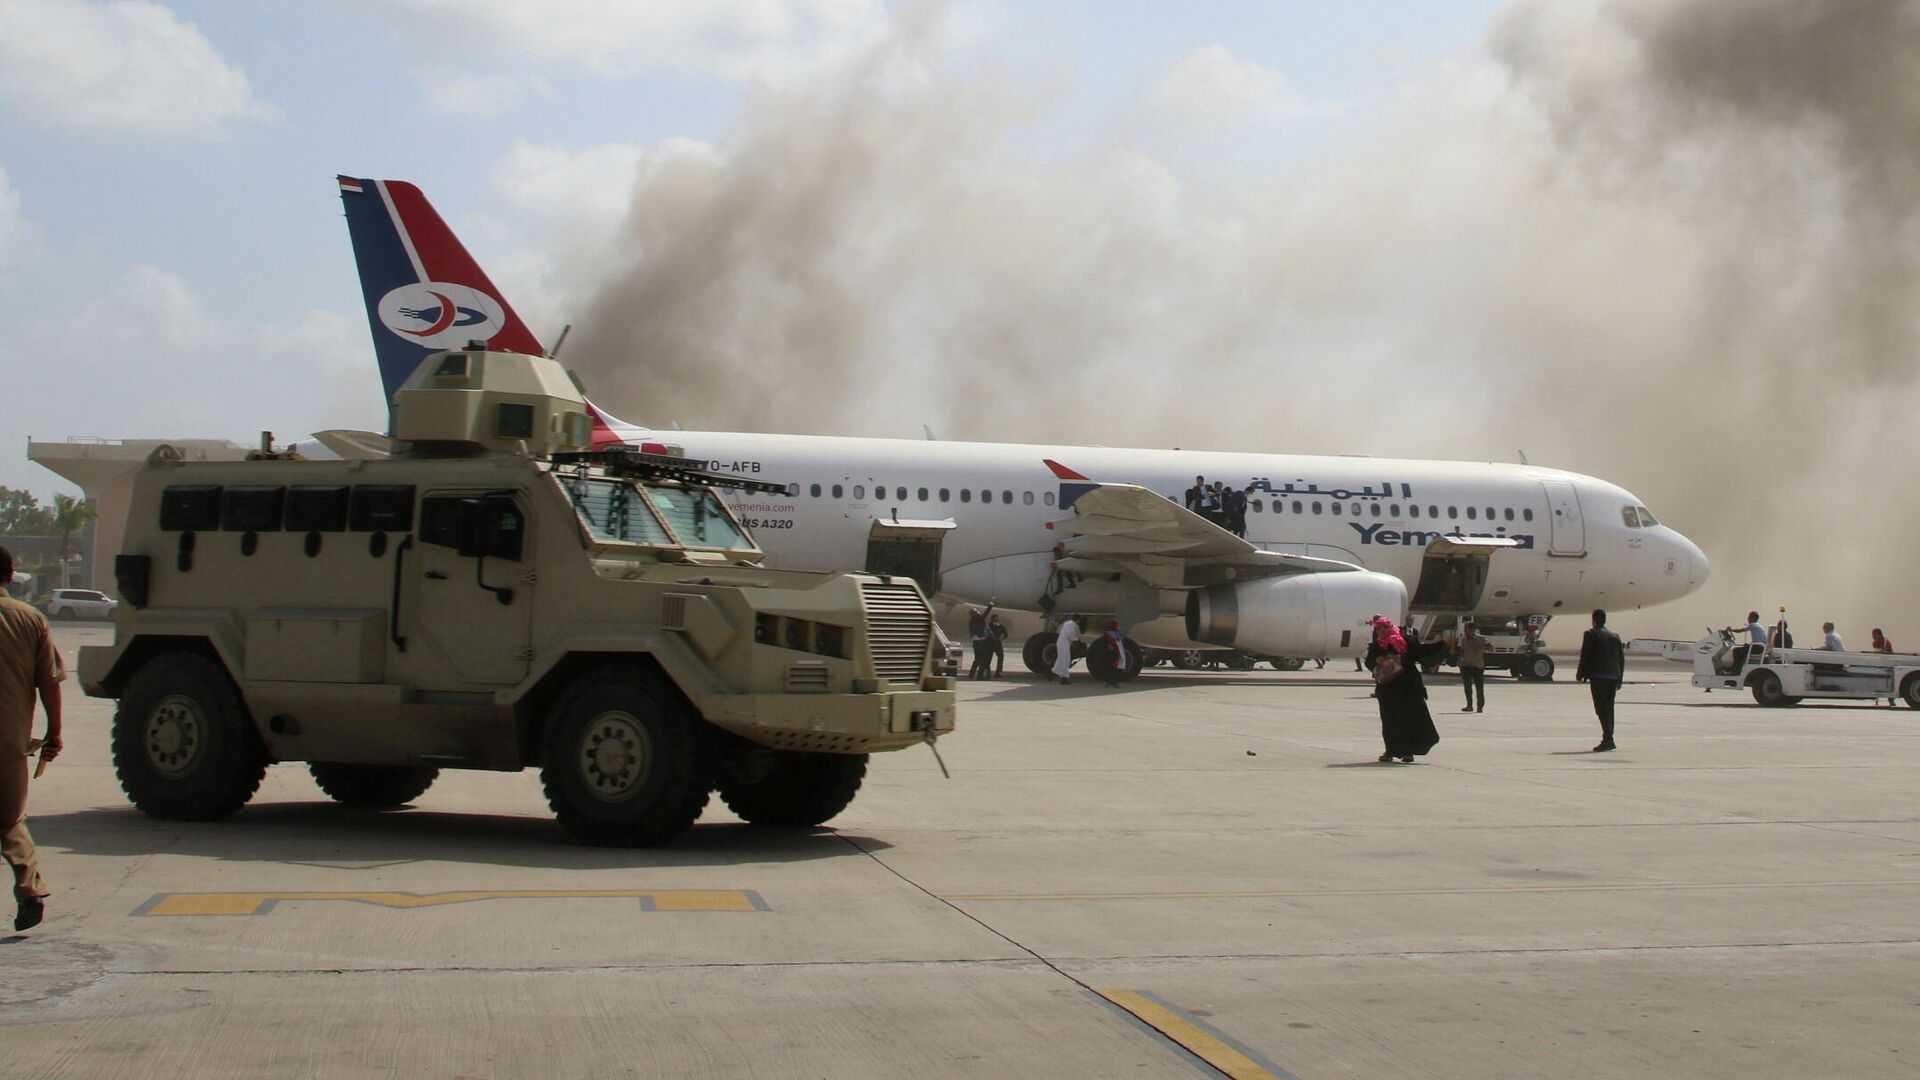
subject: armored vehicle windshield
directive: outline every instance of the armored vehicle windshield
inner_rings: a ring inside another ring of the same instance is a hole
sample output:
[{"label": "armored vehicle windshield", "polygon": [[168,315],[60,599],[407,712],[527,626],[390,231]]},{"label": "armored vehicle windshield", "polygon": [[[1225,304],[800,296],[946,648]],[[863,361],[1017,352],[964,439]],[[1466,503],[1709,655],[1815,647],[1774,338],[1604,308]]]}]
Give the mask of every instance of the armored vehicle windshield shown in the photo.
[{"label": "armored vehicle windshield", "polygon": [[726,507],[709,489],[668,484],[640,483],[621,478],[562,472],[556,476],[581,521],[595,541],[665,547],[733,551],[758,551]]}]

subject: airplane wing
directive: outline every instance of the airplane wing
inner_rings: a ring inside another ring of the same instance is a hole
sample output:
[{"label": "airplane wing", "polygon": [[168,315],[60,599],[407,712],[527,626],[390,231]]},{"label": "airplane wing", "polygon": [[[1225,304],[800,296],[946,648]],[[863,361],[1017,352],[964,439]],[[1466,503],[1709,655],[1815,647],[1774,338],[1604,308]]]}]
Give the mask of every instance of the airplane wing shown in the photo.
[{"label": "airplane wing", "polygon": [[1336,560],[1264,551],[1158,494],[1137,484],[1082,484],[1072,503],[1073,516],[1050,522],[1048,527],[1065,535],[1063,569],[1086,573],[1125,571],[1161,588],[1190,588],[1279,574],[1359,571],[1363,567]]}]

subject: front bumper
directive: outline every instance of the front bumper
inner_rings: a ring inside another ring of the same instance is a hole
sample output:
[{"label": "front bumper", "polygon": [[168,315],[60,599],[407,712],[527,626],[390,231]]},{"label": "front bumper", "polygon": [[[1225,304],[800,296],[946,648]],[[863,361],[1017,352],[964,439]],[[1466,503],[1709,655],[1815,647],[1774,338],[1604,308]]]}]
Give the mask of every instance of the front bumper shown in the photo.
[{"label": "front bumper", "polygon": [[733,695],[702,703],[704,717],[715,725],[751,741],[777,749],[853,754],[882,752],[908,748],[955,729],[957,696],[950,690],[826,695],[797,694]]}]

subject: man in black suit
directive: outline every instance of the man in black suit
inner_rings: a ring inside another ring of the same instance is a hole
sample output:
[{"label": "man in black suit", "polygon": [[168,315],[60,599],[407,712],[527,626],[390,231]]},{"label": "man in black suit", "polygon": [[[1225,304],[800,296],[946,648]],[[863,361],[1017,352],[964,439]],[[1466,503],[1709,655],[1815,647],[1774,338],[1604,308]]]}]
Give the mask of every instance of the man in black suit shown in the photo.
[{"label": "man in black suit", "polygon": [[1595,753],[1616,750],[1613,734],[1615,697],[1624,675],[1624,647],[1620,637],[1606,626],[1606,611],[1596,608],[1592,614],[1592,627],[1584,635],[1575,680],[1589,683],[1593,704],[1602,728],[1602,741],[1592,749]]},{"label": "man in black suit", "polygon": [[1205,481],[1203,476],[1196,476],[1194,486],[1188,489],[1185,494],[1185,508],[1196,513],[1200,512],[1201,503],[1206,493]]}]

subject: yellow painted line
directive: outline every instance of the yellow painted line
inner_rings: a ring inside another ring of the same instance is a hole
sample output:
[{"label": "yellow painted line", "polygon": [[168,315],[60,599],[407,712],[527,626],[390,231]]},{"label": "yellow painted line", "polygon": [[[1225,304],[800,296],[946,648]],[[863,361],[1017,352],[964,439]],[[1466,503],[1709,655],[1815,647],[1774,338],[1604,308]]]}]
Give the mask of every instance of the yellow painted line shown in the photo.
[{"label": "yellow painted line", "polygon": [[1731,882],[1727,883],[1675,882],[1632,884],[1578,884],[1432,888],[1323,890],[1248,890],[1097,893],[943,895],[941,899],[954,902],[1171,900],[1175,899],[1290,898],[1334,898],[1585,893],[1746,890],[1774,890],[1920,886],[1920,879],[1887,879],[1786,882]]},{"label": "yellow painted line", "polygon": [[1281,1076],[1260,1064],[1216,1035],[1195,1024],[1177,1012],[1137,991],[1118,989],[1098,989],[1096,993],[1162,1034],[1232,1080],[1281,1080]]},{"label": "yellow painted line", "polygon": [[769,910],[758,894],[750,890],[583,890],[472,890],[425,894],[389,891],[279,891],[157,894],[131,913],[138,916],[246,916],[267,914],[280,902],[297,901],[356,902],[402,911],[489,900],[528,900],[611,898],[637,900],[644,911],[744,912]]}]

